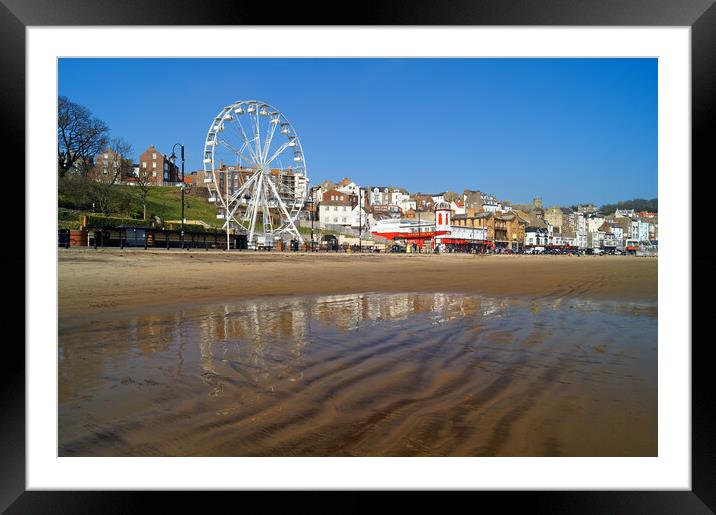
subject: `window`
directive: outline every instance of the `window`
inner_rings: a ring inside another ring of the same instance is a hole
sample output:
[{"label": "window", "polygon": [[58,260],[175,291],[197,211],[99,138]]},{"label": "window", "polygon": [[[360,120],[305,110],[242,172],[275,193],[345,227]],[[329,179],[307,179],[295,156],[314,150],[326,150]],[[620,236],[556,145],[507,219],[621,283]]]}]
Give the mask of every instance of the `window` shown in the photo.
[{"label": "window", "polygon": [[156,167],[157,163],[155,162],[151,163],[153,164],[153,168],[156,169]]},{"label": "window", "polygon": [[153,153],[152,155],[152,159],[156,159],[156,153]]},{"label": "window", "polygon": [[152,176],[155,177],[156,177],[157,173],[156,175],[156,171],[154,171],[153,173],[152,171]]},{"label": "window", "polygon": [[145,168],[146,170],[147,166],[147,162],[144,162],[143,160],[142,164],[142,168]]}]

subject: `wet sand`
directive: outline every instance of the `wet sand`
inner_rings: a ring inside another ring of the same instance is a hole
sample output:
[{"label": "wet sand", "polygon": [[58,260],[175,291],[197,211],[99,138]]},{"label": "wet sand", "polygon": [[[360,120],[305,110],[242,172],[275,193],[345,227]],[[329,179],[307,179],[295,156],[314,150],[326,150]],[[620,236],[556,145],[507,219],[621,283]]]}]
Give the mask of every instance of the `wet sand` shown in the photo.
[{"label": "wet sand", "polygon": [[121,310],[141,306],[190,305],[270,295],[319,294],[339,294],[361,292],[457,292],[499,296],[524,296],[534,298],[591,298],[633,300],[657,300],[657,259],[628,256],[513,256],[433,255],[264,253],[199,251],[195,252],[127,250],[59,249],[59,316]]},{"label": "wet sand", "polygon": [[138,310],[129,317],[102,316],[63,322],[60,327],[59,455],[68,456],[651,456],[657,455],[656,304],[611,301],[499,299],[457,294],[399,293],[262,299],[170,311]]},{"label": "wet sand", "polygon": [[59,456],[655,456],[657,452],[657,259],[632,257],[331,255],[262,254],[71,250],[59,252]]}]

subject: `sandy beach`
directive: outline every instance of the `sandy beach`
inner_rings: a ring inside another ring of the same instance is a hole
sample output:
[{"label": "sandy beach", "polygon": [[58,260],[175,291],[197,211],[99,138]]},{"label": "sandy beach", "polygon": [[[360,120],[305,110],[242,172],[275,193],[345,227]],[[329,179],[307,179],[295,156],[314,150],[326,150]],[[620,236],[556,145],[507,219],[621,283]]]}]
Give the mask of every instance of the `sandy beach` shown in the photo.
[{"label": "sandy beach", "polygon": [[250,298],[269,295],[332,294],[367,292],[456,292],[503,296],[526,296],[532,298],[582,298],[634,300],[657,300],[657,259],[626,256],[553,256],[509,255],[478,256],[459,254],[437,255],[300,253],[207,252],[123,250],[59,249],[59,316],[106,312],[146,306],[164,306],[172,304],[193,304]]},{"label": "sandy beach", "polygon": [[630,257],[421,255],[376,255],[125,251],[89,250],[59,252],[59,456],[655,456],[657,452],[657,259]]}]

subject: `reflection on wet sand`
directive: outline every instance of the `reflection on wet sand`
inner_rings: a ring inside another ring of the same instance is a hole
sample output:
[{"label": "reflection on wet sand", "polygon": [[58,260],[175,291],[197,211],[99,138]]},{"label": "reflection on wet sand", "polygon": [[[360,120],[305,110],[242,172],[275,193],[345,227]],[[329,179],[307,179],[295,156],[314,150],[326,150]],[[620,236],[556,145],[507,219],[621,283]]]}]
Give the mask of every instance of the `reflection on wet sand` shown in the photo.
[{"label": "reflection on wet sand", "polygon": [[417,293],[278,298],[161,312],[139,313],[122,318],[61,319],[59,335],[59,455],[230,456],[653,456],[657,454],[657,305],[603,301],[497,299],[466,295]]}]

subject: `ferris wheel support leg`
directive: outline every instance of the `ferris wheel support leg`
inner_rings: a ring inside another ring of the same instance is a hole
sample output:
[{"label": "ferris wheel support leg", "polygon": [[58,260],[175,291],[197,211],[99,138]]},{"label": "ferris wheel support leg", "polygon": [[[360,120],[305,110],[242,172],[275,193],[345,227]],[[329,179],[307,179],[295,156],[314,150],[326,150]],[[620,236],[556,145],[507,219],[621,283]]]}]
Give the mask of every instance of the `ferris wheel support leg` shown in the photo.
[{"label": "ferris wheel support leg", "polygon": [[255,180],[258,174],[253,174],[233,195],[229,199],[228,203],[231,203],[241,199],[240,197],[248,188]]},{"label": "ferris wheel support leg", "polygon": [[268,181],[274,195],[278,202],[280,208],[284,214],[289,224],[293,234],[297,237],[299,243],[303,243],[303,239],[295,226],[293,221],[277,191],[275,186],[272,181]]},{"label": "ferris wheel support leg", "polygon": [[228,206],[233,202],[235,202],[234,208],[229,214],[226,219],[224,226],[228,226],[231,219],[234,219],[235,222],[240,225],[238,221],[234,216],[235,213],[240,205],[240,197],[248,187],[255,179],[257,175],[254,175],[244,184],[238,192],[231,197],[227,203],[227,213],[228,211]]},{"label": "ferris wheel support leg", "polygon": [[256,221],[258,210],[259,203],[261,199],[262,195],[261,187],[263,182],[263,172],[259,177],[257,186],[258,194],[254,197],[252,217],[251,221],[250,230],[248,241],[250,242],[253,241],[254,234]]}]

